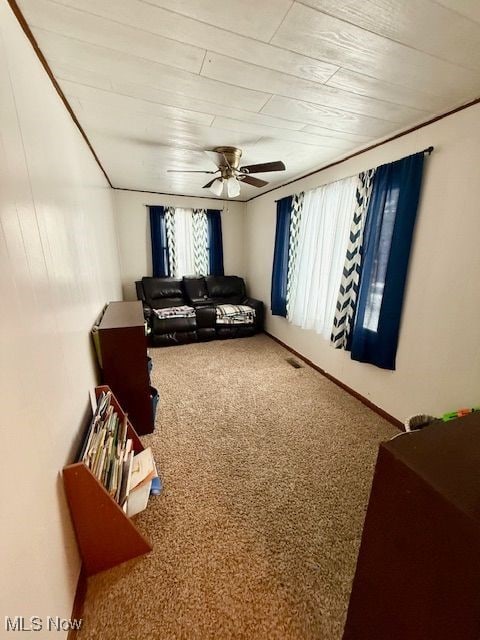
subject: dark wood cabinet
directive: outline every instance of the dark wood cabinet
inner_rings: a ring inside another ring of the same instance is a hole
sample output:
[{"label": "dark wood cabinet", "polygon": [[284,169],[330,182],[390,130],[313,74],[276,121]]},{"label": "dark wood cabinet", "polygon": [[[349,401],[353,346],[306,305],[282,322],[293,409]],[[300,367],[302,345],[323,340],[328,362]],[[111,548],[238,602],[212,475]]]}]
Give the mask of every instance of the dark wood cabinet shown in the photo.
[{"label": "dark wood cabinet", "polygon": [[436,423],[419,431],[402,435],[380,446],[344,632],[344,640],[476,640],[480,637],[480,414],[476,413],[447,423]]},{"label": "dark wood cabinet", "polygon": [[132,302],[111,302],[107,307],[98,327],[98,333],[102,364],[102,377],[103,383],[109,386],[127,414],[136,432],[141,435],[153,432],[154,426],[154,415],[147,358],[147,342],[142,304],[139,300]]}]

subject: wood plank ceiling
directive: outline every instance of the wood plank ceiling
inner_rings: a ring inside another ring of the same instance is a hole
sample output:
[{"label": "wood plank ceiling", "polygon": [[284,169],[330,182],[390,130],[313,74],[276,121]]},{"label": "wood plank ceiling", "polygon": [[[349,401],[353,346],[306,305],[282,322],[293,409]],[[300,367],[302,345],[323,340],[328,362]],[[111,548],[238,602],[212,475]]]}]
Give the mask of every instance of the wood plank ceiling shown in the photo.
[{"label": "wood plank ceiling", "polygon": [[212,196],[202,186],[210,178],[201,174],[167,174],[166,169],[214,169],[203,151],[221,145],[238,146],[243,150],[242,165],[282,159],[288,169],[282,173],[258,174],[271,183],[262,189],[242,184],[242,201],[382,139],[477,98],[480,94],[480,1],[472,0],[282,0],[19,0],[19,5],[52,70],[115,187],[197,196]]}]

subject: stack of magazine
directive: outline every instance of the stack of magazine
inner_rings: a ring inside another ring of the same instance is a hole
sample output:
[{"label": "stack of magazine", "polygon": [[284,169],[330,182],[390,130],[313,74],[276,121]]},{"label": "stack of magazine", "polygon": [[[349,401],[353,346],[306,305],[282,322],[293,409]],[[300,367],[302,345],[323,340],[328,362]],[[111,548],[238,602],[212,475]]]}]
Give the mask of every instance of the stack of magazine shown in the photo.
[{"label": "stack of magazine", "polygon": [[111,496],[124,510],[130,516],[144,509],[147,503],[152,479],[158,475],[150,447],[135,455],[132,446],[132,439],[127,437],[127,415],[120,419],[111,402],[112,395],[110,391],[102,393],[97,402],[97,407],[91,423],[82,453],[80,458],[102,484]]}]

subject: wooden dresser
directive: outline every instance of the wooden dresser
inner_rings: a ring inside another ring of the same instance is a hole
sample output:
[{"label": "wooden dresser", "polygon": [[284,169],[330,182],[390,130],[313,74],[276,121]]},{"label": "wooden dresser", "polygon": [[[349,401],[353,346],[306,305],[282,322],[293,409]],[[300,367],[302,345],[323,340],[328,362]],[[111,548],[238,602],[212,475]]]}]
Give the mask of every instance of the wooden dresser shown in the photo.
[{"label": "wooden dresser", "polygon": [[344,633],[343,640],[480,640],[480,414],[476,413],[447,423],[436,423],[419,431],[402,435],[380,446],[367,513]]},{"label": "wooden dresser", "polygon": [[102,377],[103,383],[109,386],[127,414],[136,432],[141,435],[153,432],[154,426],[154,416],[147,359],[147,343],[142,304],[139,300],[131,302],[111,302],[107,307],[98,327],[98,333],[102,362]]}]

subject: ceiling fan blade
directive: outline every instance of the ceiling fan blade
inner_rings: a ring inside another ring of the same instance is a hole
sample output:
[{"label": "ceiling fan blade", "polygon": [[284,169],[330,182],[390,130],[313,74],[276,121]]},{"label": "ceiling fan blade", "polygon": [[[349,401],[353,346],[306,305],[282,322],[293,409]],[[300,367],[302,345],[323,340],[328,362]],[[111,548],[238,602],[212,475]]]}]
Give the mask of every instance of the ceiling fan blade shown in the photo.
[{"label": "ceiling fan blade", "polygon": [[218,172],[216,171],[212,171],[192,170],[167,170],[167,172],[172,173],[174,172],[179,173],[197,173],[210,174],[214,174]]},{"label": "ceiling fan blade", "polygon": [[238,176],[238,178],[241,182],[249,184],[257,187],[261,187],[267,185],[268,183],[269,182],[247,175],[240,175],[242,176]]},{"label": "ceiling fan blade", "polygon": [[286,168],[282,161],[273,161],[275,162],[270,162],[258,164],[244,166],[240,167],[240,172],[253,173],[265,172],[278,171],[284,171]]},{"label": "ceiling fan blade", "polygon": [[202,189],[203,188],[210,188],[217,179],[218,178],[214,178],[214,179],[207,183],[208,184],[203,185]]}]

